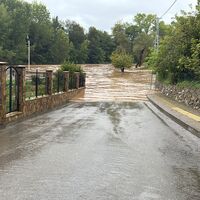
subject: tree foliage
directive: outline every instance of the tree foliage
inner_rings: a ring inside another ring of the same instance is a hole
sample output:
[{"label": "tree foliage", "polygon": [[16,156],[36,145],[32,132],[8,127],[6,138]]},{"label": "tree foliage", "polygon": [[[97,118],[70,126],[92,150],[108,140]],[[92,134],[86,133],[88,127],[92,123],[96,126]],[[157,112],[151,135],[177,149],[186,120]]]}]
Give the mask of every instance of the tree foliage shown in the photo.
[{"label": "tree foliage", "polygon": [[[117,48],[118,51],[124,51],[130,54],[132,54],[137,67],[142,65],[144,61],[146,56],[149,54],[149,50],[153,45],[154,40],[155,36],[155,22],[156,16],[151,14],[138,13],[134,18],[132,23],[123,23],[119,22],[115,24],[115,25],[112,29],[112,31]],[[164,29],[163,32],[165,31]]]},{"label": "tree foliage", "polygon": [[155,24],[156,16],[151,14],[148,14],[148,15],[144,13],[139,13],[134,17],[134,21],[136,25],[139,29],[140,34],[141,33],[144,33],[148,35],[152,33],[153,30],[154,32],[155,28]]},{"label": "tree foliage", "polygon": [[89,30],[88,35],[81,25],[74,21],[67,20],[64,22],[59,20],[58,17],[51,18],[50,13],[46,6],[36,1],[32,3],[28,3],[22,0],[1,0],[0,3],[0,56],[0,60],[9,62],[11,64],[27,64],[27,40],[26,42],[27,35],[30,39],[31,47],[31,64],[58,64],[62,63],[66,60],[70,61],[70,62],[83,64],[88,62],[91,63],[105,63],[110,62],[110,57],[115,48],[115,44],[113,38],[107,32],[98,30],[94,27]]},{"label": "tree foliage", "polygon": [[125,52],[130,53],[131,51],[131,46],[132,48],[130,40],[128,33],[131,35],[132,34],[131,31],[126,31],[127,27],[128,27],[127,24],[124,24],[120,22],[116,23],[114,27],[113,26],[112,31],[114,38],[117,48],[118,51],[127,51]]},{"label": "tree foliage", "polygon": [[112,36],[104,31],[99,30],[94,27],[90,27],[88,31],[84,29],[81,25],[76,22],[67,20],[61,22],[58,17],[52,18],[49,11],[45,5],[36,2],[30,3],[20,0],[0,0],[0,61],[6,61],[12,64],[27,64],[27,43],[26,39],[29,35],[31,46],[31,64],[59,64],[65,61],[78,64],[91,63],[107,63],[111,62],[111,56],[118,59],[123,57],[128,58],[131,54],[131,63],[133,58],[137,66],[141,66],[148,57],[148,64],[156,70],[159,74],[160,79],[168,80],[170,82],[175,83],[185,79],[198,79],[200,75],[200,0],[197,1],[196,11],[191,13],[185,13],[181,16],[177,16],[175,21],[170,25],[166,25],[162,20],[159,25],[161,45],[158,52],[152,50],[154,45],[156,33],[156,16],[151,14],[139,13],[134,16],[132,23],[127,23],[117,22],[112,29]]},{"label": "tree foliage", "polygon": [[116,51],[114,52],[113,52],[111,57],[112,63],[115,68],[120,68],[123,72],[124,68],[130,68],[132,65],[132,59],[131,55],[128,54],[124,51]]},{"label": "tree foliage", "polygon": [[110,62],[110,57],[112,53],[115,49],[115,45],[113,40],[110,35],[109,36],[107,32],[103,32],[99,30],[98,30],[94,27],[90,27],[87,35],[88,43],[89,41],[88,48],[88,63],[105,63]]},{"label": "tree foliage", "polygon": [[172,23],[170,28],[168,30],[168,34],[162,38],[159,50],[157,53],[153,52],[150,55],[148,59],[148,64],[152,67],[157,71],[159,76],[159,80],[166,81],[173,84],[186,80],[200,80],[200,25],[199,6],[197,6],[196,12],[190,13],[185,13],[181,16],[176,16],[176,21]]}]

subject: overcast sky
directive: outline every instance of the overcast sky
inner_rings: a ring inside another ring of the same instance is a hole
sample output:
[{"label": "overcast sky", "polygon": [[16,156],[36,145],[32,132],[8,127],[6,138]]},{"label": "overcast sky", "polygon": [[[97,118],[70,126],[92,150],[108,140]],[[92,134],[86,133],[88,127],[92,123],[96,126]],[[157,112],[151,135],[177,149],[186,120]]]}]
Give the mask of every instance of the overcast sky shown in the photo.
[{"label": "overcast sky", "polygon": [[[101,30],[109,31],[117,21],[122,21],[132,22],[133,16],[139,13],[151,13],[160,16],[165,12],[174,1],[175,0],[38,0],[38,2],[45,4],[50,11],[52,17],[58,16],[62,20],[68,19],[73,20],[81,24],[86,29],[91,26],[95,26],[97,28]],[[192,4],[194,8],[197,3],[197,0],[177,0],[176,4],[173,7],[163,18],[164,21],[169,22],[171,18],[180,13],[180,10],[184,10],[188,11],[192,9],[190,9],[189,5]],[[31,2],[34,0],[25,0]]]}]

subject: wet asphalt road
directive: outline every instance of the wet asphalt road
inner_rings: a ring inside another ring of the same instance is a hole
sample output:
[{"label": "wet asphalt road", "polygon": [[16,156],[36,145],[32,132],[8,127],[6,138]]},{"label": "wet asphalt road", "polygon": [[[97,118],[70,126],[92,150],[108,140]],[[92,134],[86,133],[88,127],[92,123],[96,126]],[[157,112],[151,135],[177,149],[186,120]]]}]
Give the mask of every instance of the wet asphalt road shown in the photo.
[{"label": "wet asphalt road", "polygon": [[[177,125],[157,110],[147,101],[146,94],[154,92],[149,90],[151,82],[151,73],[142,71],[127,71],[123,74],[115,70],[109,65],[101,66],[84,66],[87,73],[87,86],[85,94],[62,108],[8,127],[0,131],[0,200],[200,200],[200,140]],[[145,105],[147,104],[160,118],[159,118]]]},{"label": "wet asphalt road", "polygon": [[123,103],[90,102],[90,103],[80,102],[78,103],[71,103],[66,107],[25,121],[2,130],[0,136],[0,200],[27,200],[31,199],[38,200],[48,199],[53,200],[150,200],[200,200],[200,141],[153,108],[160,115],[160,119],[143,103],[133,103],[129,102]]}]

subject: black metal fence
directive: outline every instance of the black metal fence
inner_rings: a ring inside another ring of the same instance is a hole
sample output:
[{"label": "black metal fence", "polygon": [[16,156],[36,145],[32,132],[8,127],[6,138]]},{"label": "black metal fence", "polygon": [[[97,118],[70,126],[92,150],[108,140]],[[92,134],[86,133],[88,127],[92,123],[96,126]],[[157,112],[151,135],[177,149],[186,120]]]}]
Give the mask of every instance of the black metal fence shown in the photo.
[{"label": "black metal fence", "polygon": [[64,73],[61,71],[57,71],[57,72],[53,74],[53,93],[57,93],[65,91],[64,90]]},{"label": "black metal fence", "polygon": [[6,70],[6,113],[14,112],[19,110],[19,84],[18,79],[19,81],[19,76],[17,70],[16,71],[15,67],[9,66]]},{"label": "black metal fence", "polygon": [[[40,97],[38,96],[43,96],[48,94],[48,90],[47,92],[48,87],[47,85],[49,81],[47,79],[47,73],[45,72],[40,72],[37,70],[35,71],[30,72],[26,72],[26,99],[30,99]],[[66,80],[68,79],[64,77],[64,72],[60,71],[58,71],[52,74],[52,84],[50,87],[53,94],[60,93],[58,92],[63,92],[67,89],[66,88],[70,89],[68,90],[77,89],[77,87],[83,87],[85,86],[85,74],[80,74],[79,79],[79,85],[77,86],[77,75],[74,73],[69,73],[68,82]],[[65,84],[68,84],[68,86],[63,85]]]},{"label": "black metal fence", "polygon": [[79,77],[79,87],[85,87],[85,74],[81,73]]},{"label": "black metal fence", "polygon": [[40,72],[37,70],[34,72],[30,72],[26,73],[26,99],[37,98],[39,96],[43,96],[47,94],[46,79],[46,73],[44,72]]},{"label": "black metal fence", "polygon": [[76,89],[76,75],[74,74],[70,74],[69,77],[69,89],[71,90],[72,89]]}]

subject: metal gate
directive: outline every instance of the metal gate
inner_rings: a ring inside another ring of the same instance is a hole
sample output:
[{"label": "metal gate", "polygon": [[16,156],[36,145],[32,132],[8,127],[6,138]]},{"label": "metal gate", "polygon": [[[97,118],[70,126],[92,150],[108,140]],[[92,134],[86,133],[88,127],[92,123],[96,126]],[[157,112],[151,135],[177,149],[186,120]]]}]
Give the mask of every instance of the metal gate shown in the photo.
[{"label": "metal gate", "polygon": [[8,66],[6,70],[6,112],[9,113],[17,111],[19,111],[19,75],[15,67],[12,66]]}]

